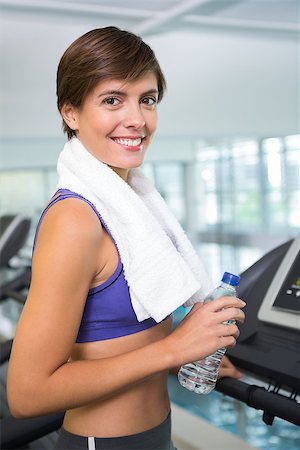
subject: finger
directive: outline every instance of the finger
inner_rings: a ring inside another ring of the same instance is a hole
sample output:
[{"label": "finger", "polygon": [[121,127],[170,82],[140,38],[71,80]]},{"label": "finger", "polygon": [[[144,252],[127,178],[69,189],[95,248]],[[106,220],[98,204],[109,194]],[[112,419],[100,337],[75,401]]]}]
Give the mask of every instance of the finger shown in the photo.
[{"label": "finger", "polygon": [[242,373],[238,370],[226,355],[224,355],[221,361],[221,364],[218,377],[221,378],[227,376],[239,379],[242,377]]},{"label": "finger", "polygon": [[237,340],[240,334],[239,328],[235,334],[233,334],[233,335],[236,340]]},{"label": "finger", "polygon": [[231,377],[237,379],[241,378],[242,376],[241,372],[240,372],[233,366],[231,367],[220,367],[218,378],[229,377]]},{"label": "finger", "polygon": [[224,356],[222,359],[222,367],[228,367],[235,368],[234,364],[231,361],[228,357],[229,356],[225,355]]},{"label": "finger", "polygon": [[240,332],[237,326],[234,324],[226,325],[228,324],[220,324],[218,328],[218,335],[221,336],[232,336],[236,339],[237,339],[240,333]]},{"label": "finger", "polygon": [[229,336],[221,336],[219,339],[219,346],[217,347],[221,348],[225,347],[226,348],[231,348],[235,346],[236,344],[236,339],[234,338],[235,337],[231,335]]},{"label": "finger", "polygon": [[243,308],[246,304],[245,302],[236,297],[232,297],[224,296],[225,297],[220,297],[208,303],[207,302],[208,308],[212,311],[217,311],[225,308],[234,307],[239,308]]},{"label": "finger", "polygon": [[234,308],[230,307],[217,312],[216,319],[218,321],[224,322],[232,320],[239,321],[237,322],[243,323],[245,319],[245,315],[243,311],[238,308]]}]

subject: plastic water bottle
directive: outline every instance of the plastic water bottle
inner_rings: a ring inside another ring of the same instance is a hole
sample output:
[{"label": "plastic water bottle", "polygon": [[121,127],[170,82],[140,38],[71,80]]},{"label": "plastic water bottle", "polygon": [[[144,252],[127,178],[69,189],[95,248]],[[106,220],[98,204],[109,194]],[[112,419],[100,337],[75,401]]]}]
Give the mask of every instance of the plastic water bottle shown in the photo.
[{"label": "plastic water bottle", "polygon": [[[193,363],[189,363],[182,366],[178,374],[178,378],[181,385],[186,388],[199,394],[208,394],[214,389],[217,379],[219,367],[226,350],[226,348],[221,348],[214,353],[215,354],[209,356],[202,360]],[[206,303],[222,296],[236,296],[236,288],[239,284],[240,276],[225,272],[222,278],[220,286],[217,287],[205,298],[204,303]],[[228,324],[234,324],[236,320],[230,320],[225,323]]]}]

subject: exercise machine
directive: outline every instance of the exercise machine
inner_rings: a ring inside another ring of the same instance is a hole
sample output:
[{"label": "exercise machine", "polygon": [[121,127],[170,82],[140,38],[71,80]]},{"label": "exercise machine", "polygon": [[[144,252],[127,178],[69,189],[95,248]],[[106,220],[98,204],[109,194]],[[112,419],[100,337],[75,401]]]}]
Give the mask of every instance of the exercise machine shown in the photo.
[{"label": "exercise machine", "polygon": [[263,385],[250,385],[244,382],[227,378],[218,381],[216,389],[246,403],[250,406],[263,411],[263,421],[270,426],[276,416],[300,426],[300,406],[299,402],[300,378],[300,235],[293,240],[288,241],[267,254],[242,274],[238,295],[248,303],[244,309],[246,316],[246,322],[240,326],[240,335],[234,348],[228,349],[227,354],[235,365],[259,380],[263,381]]}]

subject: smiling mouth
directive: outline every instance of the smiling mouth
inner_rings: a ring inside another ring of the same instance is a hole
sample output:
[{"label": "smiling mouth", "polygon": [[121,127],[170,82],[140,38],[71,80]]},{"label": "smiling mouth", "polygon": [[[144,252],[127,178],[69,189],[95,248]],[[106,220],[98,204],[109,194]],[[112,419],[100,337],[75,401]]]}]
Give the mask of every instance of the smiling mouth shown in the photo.
[{"label": "smiling mouth", "polygon": [[140,149],[145,138],[144,137],[130,138],[126,138],[116,137],[114,138],[110,138],[116,143],[128,148],[129,149]]}]

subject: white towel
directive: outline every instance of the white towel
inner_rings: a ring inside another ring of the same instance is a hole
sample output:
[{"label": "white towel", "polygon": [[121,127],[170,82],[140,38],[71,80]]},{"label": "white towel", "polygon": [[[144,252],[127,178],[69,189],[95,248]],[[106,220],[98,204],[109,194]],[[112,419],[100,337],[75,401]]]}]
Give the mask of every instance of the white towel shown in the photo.
[{"label": "white towel", "polygon": [[202,301],[212,287],[203,265],[181,227],[156,189],[140,169],[130,169],[127,183],[109,167],[90,154],[75,136],[66,143],[59,157],[57,168],[59,177],[58,188],[68,189],[81,195],[93,203],[110,231],[118,249],[129,288],[133,308],[139,322],[150,317],[159,322],[181,305],[189,306],[198,301]]}]

